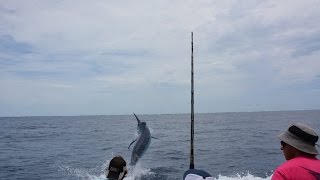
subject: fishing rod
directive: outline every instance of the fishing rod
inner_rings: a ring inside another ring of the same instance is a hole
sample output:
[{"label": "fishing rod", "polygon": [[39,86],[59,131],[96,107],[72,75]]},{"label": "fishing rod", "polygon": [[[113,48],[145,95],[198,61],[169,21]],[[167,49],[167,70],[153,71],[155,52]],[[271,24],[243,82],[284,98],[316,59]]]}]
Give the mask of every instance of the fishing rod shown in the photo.
[{"label": "fishing rod", "polygon": [[190,154],[190,169],[194,169],[194,74],[193,67],[194,69],[193,60],[193,32],[191,32],[191,137]]},{"label": "fishing rod", "polygon": [[203,170],[197,169],[195,169],[194,164],[194,73],[193,68],[194,70],[193,61],[193,32],[191,32],[191,136],[190,155],[190,163],[189,170],[188,170],[184,173],[183,178],[184,180],[186,179],[190,180],[192,179],[196,179],[213,180],[213,177],[207,172]]}]

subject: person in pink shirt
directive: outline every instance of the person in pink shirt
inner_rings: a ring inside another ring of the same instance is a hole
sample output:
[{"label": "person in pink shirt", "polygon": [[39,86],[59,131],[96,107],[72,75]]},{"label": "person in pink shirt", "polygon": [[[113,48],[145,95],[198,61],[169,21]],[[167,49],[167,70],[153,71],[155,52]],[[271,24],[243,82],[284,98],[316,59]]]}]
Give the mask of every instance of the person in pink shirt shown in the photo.
[{"label": "person in pink shirt", "polygon": [[319,154],[316,148],[316,143],[319,137],[313,129],[301,123],[295,123],[290,126],[286,131],[278,136],[281,141],[281,149],[287,161],[278,167],[273,173],[272,180],[320,180],[320,161],[315,157]]}]

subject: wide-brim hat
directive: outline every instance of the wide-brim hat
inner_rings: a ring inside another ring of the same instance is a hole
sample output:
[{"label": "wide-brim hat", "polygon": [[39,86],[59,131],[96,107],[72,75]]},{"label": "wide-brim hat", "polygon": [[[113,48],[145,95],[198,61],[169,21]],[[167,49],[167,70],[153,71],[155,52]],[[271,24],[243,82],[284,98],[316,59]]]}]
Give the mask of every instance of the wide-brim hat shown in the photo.
[{"label": "wide-brim hat", "polygon": [[203,170],[195,169],[190,169],[188,170],[184,173],[184,175],[183,180],[214,180],[212,176],[210,174]]},{"label": "wide-brim hat", "polygon": [[299,123],[295,123],[290,126],[285,132],[279,135],[278,136],[279,139],[284,142],[303,152],[310,154],[316,155],[319,154],[319,153],[316,148],[315,144],[318,140],[318,136],[315,131],[311,128],[303,124]]}]

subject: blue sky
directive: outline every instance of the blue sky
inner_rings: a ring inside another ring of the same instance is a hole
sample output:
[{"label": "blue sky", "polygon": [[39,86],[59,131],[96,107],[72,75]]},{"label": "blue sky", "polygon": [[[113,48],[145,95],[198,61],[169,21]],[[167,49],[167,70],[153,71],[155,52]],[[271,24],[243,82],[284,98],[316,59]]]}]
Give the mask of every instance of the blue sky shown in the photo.
[{"label": "blue sky", "polygon": [[21,1],[15,0],[0,0],[0,116],[63,115],[97,115],[130,114],[134,112],[138,114],[190,113],[190,34],[194,31],[195,71],[195,111],[199,113],[214,112],[300,110],[305,109],[320,109],[320,1],[316,0],[297,1],[293,0],[259,0],[237,1],[233,0],[217,1],[207,0],[149,1],[145,0],[129,1],[92,0],[88,1],[36,0]]}]

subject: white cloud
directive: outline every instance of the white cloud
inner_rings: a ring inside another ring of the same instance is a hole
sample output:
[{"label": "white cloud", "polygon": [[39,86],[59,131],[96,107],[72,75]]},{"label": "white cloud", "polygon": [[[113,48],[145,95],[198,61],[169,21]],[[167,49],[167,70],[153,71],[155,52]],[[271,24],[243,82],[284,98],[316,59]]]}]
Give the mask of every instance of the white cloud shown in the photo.
[{"label": "white cloud", "polygon": [[[208,0],[192,1],[94,1],[25,1],[7,0],[0,2],[0,36],[6,37],[7,42],[0,42],[1,93],[2,104],[7,104],[6,111],[13,115],[28,104],[32,113],[25,112],[21,114],[47,114],[50,108],[55,107],[57,112],[64,114],[106,114],[131,112],[134,107],[145,113],[165,113],[188,112],[188,108],[184,109],[189,101],[190,65],[190,32],[194,30],[196,91],[199,99],[199,111],[209,111],[211,105],[218,111],[265,110],[284,106],[284,102],[306,87],[310,87],[309,92],[313,92],[320,87],[316,83],[320,73],[319,54],[320,45],[319,38],[320,23],[318,21],[320,14],[318,1],[264,1],[252,0],[244,2],[230,0],[224,1],[212,1]],[[310,100],[319,101],[314,92],[310,93],[301,104],[293,107],[288,104],[287,108],[300,108],[320,105]],[[284,92],[293,95],[278,102],[279,96],[285,97]],[[170,98],[173,107],[167,104],[166,98]],[[7,113],[3,110],[0,115]],[[279,95],[275,92],[279,89]]]}]

